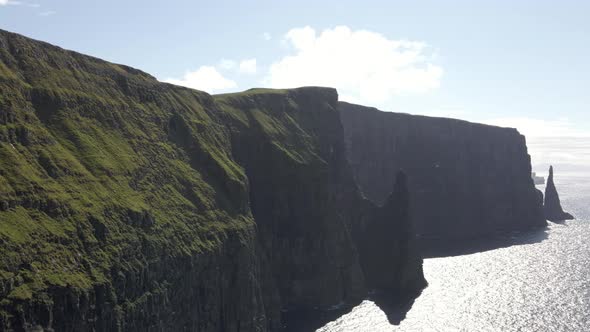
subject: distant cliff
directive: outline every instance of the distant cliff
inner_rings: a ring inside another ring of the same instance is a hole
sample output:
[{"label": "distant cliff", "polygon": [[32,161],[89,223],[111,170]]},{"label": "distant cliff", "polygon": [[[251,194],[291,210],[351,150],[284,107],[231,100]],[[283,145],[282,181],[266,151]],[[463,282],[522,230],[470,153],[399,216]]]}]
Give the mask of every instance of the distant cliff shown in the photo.
[{"label": "distant cliff", "polygon": [[282,309],[325,307],[361,300],[370,289],[379,289],[394,296],[415,292],[424,286],[421,257],[415,249],[412,227],[408,218],[408,191],[403,173],[390,183],[388,203],[380,208],[361,196],[346,159],[343,131],[337,107],[337,93],[332,89],[256,90],[214,97],[205,93],[160,82],[141,71],[72,52],[0,30],[0,330],[113,331],[278,331],[282,326]]},{"label": "distant cliff", "polygon": [[349,160],[356,179],[363,193],[374,202],[383,203],[395,181],[394,172],[401,169],[407,174],[410,191],[410,210],[416,229],[425,247],[442,247],[454,241],[469,240],[515,230],[522,230],[546,225],[542,208],[542,194],[535,189],[531,176],[531,165],[524,137],[514,129],[495,127],[458,120],[385,112],[372,108],[340,102],[339,107],[343,123]]}]

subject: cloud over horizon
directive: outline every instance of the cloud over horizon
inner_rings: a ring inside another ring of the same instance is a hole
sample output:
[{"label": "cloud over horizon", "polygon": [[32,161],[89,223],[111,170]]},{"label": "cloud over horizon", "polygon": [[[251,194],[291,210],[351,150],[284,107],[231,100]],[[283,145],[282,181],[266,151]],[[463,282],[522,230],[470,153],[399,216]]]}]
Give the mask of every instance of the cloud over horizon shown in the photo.
[{"label": "cloud over horizon", "polygon": [[576,127],[569,119],[565,118],[552,119],[552,120],[527,117],[520,116],[522,117],[508,117],[484,119],[480,122],[496,126],[517,128],[520,133],[528,137],[590,137],[590,134],[579,130]]},{"label": "cloud over horizon", "polygon": [[220,71],[228,72],[231,74],[240,74],[253,75],[257,73],[257,60],[254,58],[238,61],[222,58],[216,66],[200,66],[197,70],[191,71],[186,71],[182,78],[166,78],[161,81],[211,93],[226,92],[231,89],[234,90],[239,87],[235,80],[225,77]]},{"label": "cloud over horizon", "polygon": [[[42,6],[40,4],[15,0],[0,0],[0,7],[3,6],[21,6],[28,7],[32,9],[38,9]],[[37,12],[38,17],[39,16],[50,16],[56,14],[57,12],[53,10],[45,10],[47,11]]]},{"label": "cloud over horizon", "polygon": [[378,33],[366,30],[353,30],[345,26],[339,26],[319,32],[310,27],[289,29],[282,42],[292,50],[290,54],[272,63],[266,76],[263,81],[266,86],[274,88],[289,88],[310,85],[328,86],[337,88],[343,100],[367,103],[371,105],[381,104],[400,94],[424,93],[439,87],[443,69],[434,63],[428,45],[422,42],[389,39]]},{"label": "cloud over horizon", "polygon": [[249,74],[256,74],[257,70],[257,62],[255,58],[251,59],[246,59],[241,61],[239,65],[239,71],[240,73]]},{"label": "cloud over horizon", "polygon": [[567,171],[590,170],[590,136],[580,137],[569,136],[564,137],[554,136],[552,137],[532,137],[527,140],[528,151],[531,156],[531,162],[533,167],[539,171],[546,171],[548,165],[558,165],[560,168],[560,172]]},{"label": "cloud over horizon", "polygon": [[[222,58],[216,66],[202,66],[196,71],[188,71],[183,78],[166,78],[166,82],[199,89],[212,93],[222,90],[238,88],[238,84],[233,76],[240,74],[250,75],[264,87],[273,88],[290,88],[313,85],[334,87],[339,91],[340,99],[352,102],[364,103],[373,106],[380,106],[393,99],[396,95],[421,94],[438,88],[443,74],[443,69],[435,63],[431,48],[426,43],[414,41],[389,39],[378,33],[366,30],[353,30],[346,26],[338,26],[317,32],[312,28],[308,26],[288,30],[281,43],[288,48],[288,55],[272,57],[269,65],[259,67],[256,58],[247,58],[240,61]],[[277,42],[277,52],[281,49]]]},{"label": "cloud over horizon", "polygon": [[427,110],[415,114],[428,116],[460,119],[472,122],[481,123],[500,127],[515,128],[522,134],[528,137],[586,137],[590,138],[590,133],[581,129],[577,124],[566,117],[545,118],[525,116],[506,116],[502,117],[486,115],[483,113],[475,111],[469,111],[459,108],[439,108],[437,109]]},{"label": "cloud over horizon", "polygon": [[212,93],[216,91],[229,89],[237,87],[237,85],[235,81],[226,78],[218,72],[216,68],[212,66],[202,66],[195,71],[189,71],[184,74],[183,78],[179,79],[170,78],[163,80],[164,82],[187,87]]}]

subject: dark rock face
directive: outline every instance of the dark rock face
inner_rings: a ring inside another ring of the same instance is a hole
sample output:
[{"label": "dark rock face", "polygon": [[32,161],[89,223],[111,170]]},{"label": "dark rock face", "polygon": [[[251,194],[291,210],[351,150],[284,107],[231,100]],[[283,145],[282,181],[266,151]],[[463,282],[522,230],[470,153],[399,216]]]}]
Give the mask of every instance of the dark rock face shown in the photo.
[{"label": "dark rock face", "polygon": [[385,290],[395,297],[424,288],[421,257],[413,248],[413,234],[407,214],[407,189],[401,174],[388,203],[381,207],[361,197],[346,159],[343,131],[337,107],[337,95],[334,89],[256,90],[214,97],[198,91],[161,83],[146,73],[65,50],[0,30],[0,330],[111,331],[277,331],[283,326],[281,309],[326,307],[359,301],[371,289]]},{"label": "dark rock face", "polygon": [[522,230],[546,225],[542,209],[542,193],[536,190],[532,182],[530,160],[524,138],[516,130],[483,125],[457,120],[384,112],[371,108],[340,102],[339,107],[343,124],[348,155],[352,170],[362,192],[371,200],[378,203],[385,202],[395,181],[395,171],[402,169],[407,174],[410,193],[410,210],[414,225],[424,247],[435,250],[455,241],[469,240],[515,230]]},{"label": "dark rock face", "polygon": [[246,171],[250,186],[250,203],[258,228],[261,246],[266,254],[263,260],[269,264],[280,298],[281,308],[292,309],[317,307],[326,308],[338,303],[355,303],[367,294],[367,290],[376,289],[385,291],[396,290],[396,295],[415,292],[425,287],[420,254],[413,249],[414,237],[407,215],[407,191],[402,176],[399,185],[389,188],[394,191],[387,205],[380,207],[362,198],[354,181],[346,159],[342,128],[337,110],[337,95],[335,90],[322,88],[301,88],[282,93],[270,90],[251,90],[244,93],[218,96],[216,100],[229,116],[230,129],[235,157]]},{"label": "dark rock face", "polygon": [[575,218],[569,213],[563,211],[560,201],[558,193],[555,186],[553,176],[554,176],[553,167],[554,166],[550,166],[549,171],[549,175],[547,181],[545,192],[544,211],[546,219],[554,222],[558,221],[571,220]]},{"label": "dark rock face", "polygon": [[335,90],[297,89],[286,94],[276,93],[254,92],[217,98],[218,102],[228,108],[233,107],[248,120],[244,123],[234,116],[231,128],[233,149],[236,159],[244,168],[250,184],[250,202],[260,235],[260,242],[273,275],[283,308],[316,307],[325,308],[340,302],[353,302],[361,299],[366,289],[355,246],[351,238],[348,215],[354,206],[345,207],[345,202],[354,202],[350,196],[355,194],[351,174],[342,171],[346,162],[338,115],[334,108],[337,98]]},{"label": "dark rock face", "polygon": [[[422,276],[422,261],[416,244],[413,240],[415,232],[409,217],[409,194],[407,186],[407,176],[401,171],[396,174],[395,186],[382,207],[376,210],[371,210],[368,220],[373,222],[362,223],[357,227],[355,233],[360,237],[359,246],[362,266],[369,285],[373,288],[381,289],[391,294],[398,295],[422,289],[427,283]],[[395,262],[395,264],[382,264],[385,262]]]}]

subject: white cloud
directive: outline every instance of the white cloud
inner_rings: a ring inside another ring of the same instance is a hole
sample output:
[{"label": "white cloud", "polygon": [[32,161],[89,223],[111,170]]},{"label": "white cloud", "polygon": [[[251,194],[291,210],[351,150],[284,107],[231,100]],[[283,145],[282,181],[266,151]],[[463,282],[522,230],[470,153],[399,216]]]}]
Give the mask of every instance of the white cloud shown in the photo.
[{"label": "white cloud", "polygon": [[222,69],[226,70],[230,70],[235,68],[237,64],[236,65],[236,61],[227,59],[222,59],[219,63],[219,67]]},{"label": "white cloud", "polygon": [[163,80],[166,82],[208,92],[209,93],[213,93],[217,91],[229,89],[237,87],[236,81],[223,77],[213,66],[202,66],[195,71],[190,72],[186,72],[182,79],[176,79],[170,78]]},{"label": "white cloud", "polygon": [[246,59],[241,61],[239,65],[239,71],[240,73],[251,74],[255,74],[257,71],[257,62],[255,58],[253,59]]},{"label": "white cloud", "polygon": [[262,38],[267,41],[271,40],[272,38],[271,34],[269,32],[265,32],[262,34]]},{"label": "white cloud", "polygon": [[20,5],[23,3],[19,1],[7,0],[0,0],[0,6],[11,5]]},{"label": "white cloud", "polygon": [[365,30],[352,30],[344,25],[318,33],[310,27],[292,29],[285,36],[283,43],[291,47],[292,53],[273,63],[264,82],[268,86],[278,88],[286,88],[310,85],[330,86],[337,88],[343,100],[347,99],[369,104],[382,104],[390,100],[397,94],[422,93],[438,88],[443,72],[442,68],[431,62],[432,58],[428,53],[428,47],[425,43],[401,40],[391,40],[380,34]]},{"label": "white cloud", "polygon": [[237,88],[237,83],[232,79],[224,77],[219,71],[220,70],[230,71],[233,73],[256,74],[257,70],[257,63],[255,58],[240,61],[239,64],[236,60],[224,59],[220,60],[217,66],[201,66],[195,71],[186,72],[181,79],[173,78],[164,79],[163,81],[166,82],[212,93],[216,93],[225,90]]},{"label": "white cloud", "polygon": [[18,6],[23,5],[27,7],[33,8],[37,8],[41,7],[41,5],[36,3],[32,3],[14,0],[0,0],[0,6],[13,5]]}]

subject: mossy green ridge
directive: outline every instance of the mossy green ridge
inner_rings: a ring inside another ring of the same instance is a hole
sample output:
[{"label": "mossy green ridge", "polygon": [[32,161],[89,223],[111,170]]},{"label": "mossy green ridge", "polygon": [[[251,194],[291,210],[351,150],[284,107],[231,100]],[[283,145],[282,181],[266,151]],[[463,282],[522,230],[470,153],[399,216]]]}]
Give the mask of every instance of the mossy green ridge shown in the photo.
[{"label": "mossy green ridge", "polygon": [[[359,301],[373,288],[396,292],[412,292],[424,286],[420,256],[407,248],[412,239],[404,212],[406,204],[403,189],[386,206],[378,207],[361,196],[346,160],[344,139],[335,89],[311,87],[286,90],[253,89],[239,93],[211,96],[205,93],[164,83],[139,70],[106,62],[0,30],[0,330],[117,331],[277,331],[284,325],[281,310],[322,308]],[[376,233],[381,233],[379,246],[385,253],[365,248]],[[383,276],[377,278],[376,266],[387,266]]]},{"label": "mossy green ridge", "polygon": [[[253,244],[254,224],[248,205],[247,181],[242,168],[232,159],[229,135],[210,96],[204,93],[161,83],[143,72],[72,52],[6,32],[0,32],[0,296],[0,328],[52,324],[58,330],[76,327],[60,320],[75,319],[48,312],[45,318],[26,317],[35,311],[58,306],[57,294],[85,294],[88,302],[108,301],[112,317],[137,315],[146,321],[103,328],[129,329],[154,326],[153,317],[141,317],[158,296],[178,296],[178,283],[200,277],[196,270],[160,272],[162,276],[148,270],[154,266],[174,266],[183,261],[212,262],[214,256],[239,254]],[[170,312],[179,311],[175,316],[157,318],[168,324],[175,324],[175,320],[205,330],[206,323],[193,321],[179,314],[191,314],[170,306]],[[240,239],[236,248],[227,249],[229,237]],[[117,324],[134,321],[127,316],[111,320]],[[168,299],[173,304],[194,301],[194,299]]]}]

